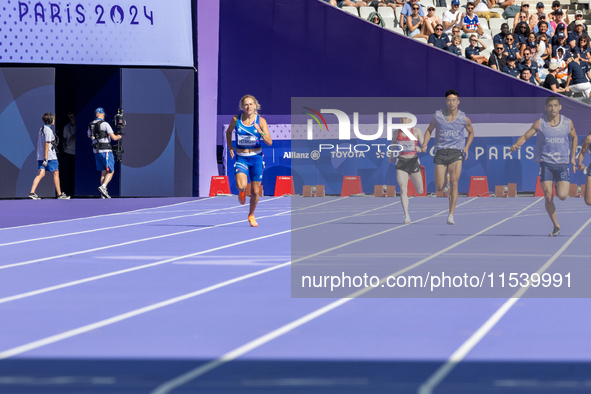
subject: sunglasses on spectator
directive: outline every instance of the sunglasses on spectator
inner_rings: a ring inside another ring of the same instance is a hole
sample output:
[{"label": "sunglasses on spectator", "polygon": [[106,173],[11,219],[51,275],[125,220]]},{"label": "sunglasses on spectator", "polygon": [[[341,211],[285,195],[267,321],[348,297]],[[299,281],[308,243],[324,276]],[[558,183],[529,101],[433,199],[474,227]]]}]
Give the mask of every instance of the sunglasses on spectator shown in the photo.
[{"label": "sunglasses on spectator", "polygon": [[467,7],[467,10],[472,10],[475,8],[473,7]]},{"label": "sunglasses on spectator", "polygon": [[411,9],[415,10],[419,10],[419,7],[414,7]]},{"label": "sunglasses on spectator", "polygon": [[506,41],[510,42],[514,41],[514,39],[508,38],[507,37]]},{"label": "sunglasses on spectator", "polygon": [[503,47],[497,47],[494,49],[498,50],[502,50],[505,48]]},{"label": "sunglasses on spectator", "polygon": [[439,31],[443,31],[443,29],[441,28],[437,28],[434,30]]}]

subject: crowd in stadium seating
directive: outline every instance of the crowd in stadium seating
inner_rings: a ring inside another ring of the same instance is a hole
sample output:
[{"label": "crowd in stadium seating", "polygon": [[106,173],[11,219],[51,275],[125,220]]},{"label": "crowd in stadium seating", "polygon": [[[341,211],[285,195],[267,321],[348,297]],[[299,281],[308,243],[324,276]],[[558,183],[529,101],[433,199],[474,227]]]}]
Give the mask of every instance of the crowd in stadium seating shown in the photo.
[{"label": "crowd in stadium seating", "polygon": [[[570,4],[564,11],[559,0],[552,1],[551,12],[545,14],[543,2],[536,3],[536,12],[530,13],[528,0],[524,0],[517,6],[514,0],[473,0],[461,6],[460,0],[451,0],[451,7],[437,16],[435,5],[445,7],[446,0],[423,0],[427,5],[422,5],[420,0],[363,0],[324,0],[338,7],[355,7],[360,11],[365,7],[372,7],[376,10],[368,15],[367,20],[387,28],[380,7],[394,8],[399,32],[412,38],[425,40],[428,44],[528,82],[545,87],[558,93],[569,95],[580,92],[589,100],[591,93],[591,53],[590,40],[581,10],[576,10],[573,21],[568,14]],[[493,27],[492,19],[497,19],[491,34],[489,26]]]}]

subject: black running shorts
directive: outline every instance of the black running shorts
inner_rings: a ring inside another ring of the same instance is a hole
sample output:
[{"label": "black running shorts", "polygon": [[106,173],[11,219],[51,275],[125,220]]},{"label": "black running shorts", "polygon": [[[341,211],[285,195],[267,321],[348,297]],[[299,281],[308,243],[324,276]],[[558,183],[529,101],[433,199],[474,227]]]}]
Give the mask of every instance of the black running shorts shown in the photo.
[{"label": "black running shorts", "polygon": [[457,161],[464,161],[464,155],[462,150],[456,149],[437,149],[433,162],[437,165],[438,164],[447,166]]},{"label": "black running shorts", "polygon": [[420,171],[420,164],[418,156],[413,157],[408,159],[403,157],[399,156],[395,166],[396,170],[400,170],[406,172],[410,175],[416,173]]}]

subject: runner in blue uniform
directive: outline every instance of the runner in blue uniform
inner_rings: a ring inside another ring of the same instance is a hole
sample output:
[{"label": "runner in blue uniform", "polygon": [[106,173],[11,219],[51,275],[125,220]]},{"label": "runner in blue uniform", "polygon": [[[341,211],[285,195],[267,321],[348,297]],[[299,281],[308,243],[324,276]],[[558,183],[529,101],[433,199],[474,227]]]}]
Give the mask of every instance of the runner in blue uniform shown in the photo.
[{"label": "runner in blue uniform", "polygon": [[[253,95],[245,95],[240,101],[240,109],[244,112],[234,117],[231,122],[226,132],[226,136],[231,158],[233,159],[236,153],[235,174],[236,184],[239,191],[239,200],[240,204],[245,204],[246,197],[245,192],[248,182],[248,175],[251,181],[251,189],[250,208],[248,218],[251,227],[258,227],[254,214],[259,198],[259,192],[263,174],[263,161],[261,141],[263,141],[270,146],[272,141],[266,120],[258,115],[261,106]],[[232,143],[232,134],[233,130],[236,134],[236,149]]]},{"label": "runner in blue uniform", "polygon": [[540,181],[545,197],[545,208],[555,226],[550,236],[555,237],[560,233],[560,226],[557,220],[555,206],[553,200],[553,183],[556,183],[556,194],[560,200],[565,200],[568,195],[570,185],[569,160],[574,172],[576,172],[575,156],[577,144],[577,136],[572,121],[559,113],[561,109],[560,100],[557,96],[552,95],[546,101],[545,109],[548,115],[536,121],[524,135],[520,137],[511,148],[511,153],[518,149],[537,132],[535,152],[535,162],[540,163]]},{"label": "runner in blue uniform", "polygon": [[[468,156],[468,150],[474,138],[474,131],[470,119],[458,108],[460,101],[458,92],[450,88],[446,93],[446,110],[437,110],[425,133],[422,151],[426,152],[432,131],[436,129],[435,142],[435,182],[437,191],[443,191],[446,185],[446,173],[449,173],[450,188],[449,193],[449,213],[446,224],[455,225],[454,214],[458,196],[458,184],[463,162]],[[467,140],[464,134],[464,129],[468,133]]]},{"label": "runner in blue uniform", "polygon": [[[591,133],[589,133],[583,142],[582,148],[579,154],[578,161],[578,169],[582,171],[586,170],[585,169],[585,165],[583,163],[584,156],[587,151],[591,145]],[[591,162],[587,170],[587,175],[585,192],[584,199],[586,204],[591,206]]]}]

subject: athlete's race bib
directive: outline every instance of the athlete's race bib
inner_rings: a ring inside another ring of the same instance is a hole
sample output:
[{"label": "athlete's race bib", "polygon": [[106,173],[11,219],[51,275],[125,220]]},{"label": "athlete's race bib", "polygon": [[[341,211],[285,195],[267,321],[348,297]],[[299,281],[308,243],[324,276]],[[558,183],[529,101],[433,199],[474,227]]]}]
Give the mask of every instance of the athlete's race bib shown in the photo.
[{"label": "athlete's race bib", "polygon": [[238,135],[238,145],[241,146],[254,146],[257,144],[257,140],[254,136],[250,135]]}]

